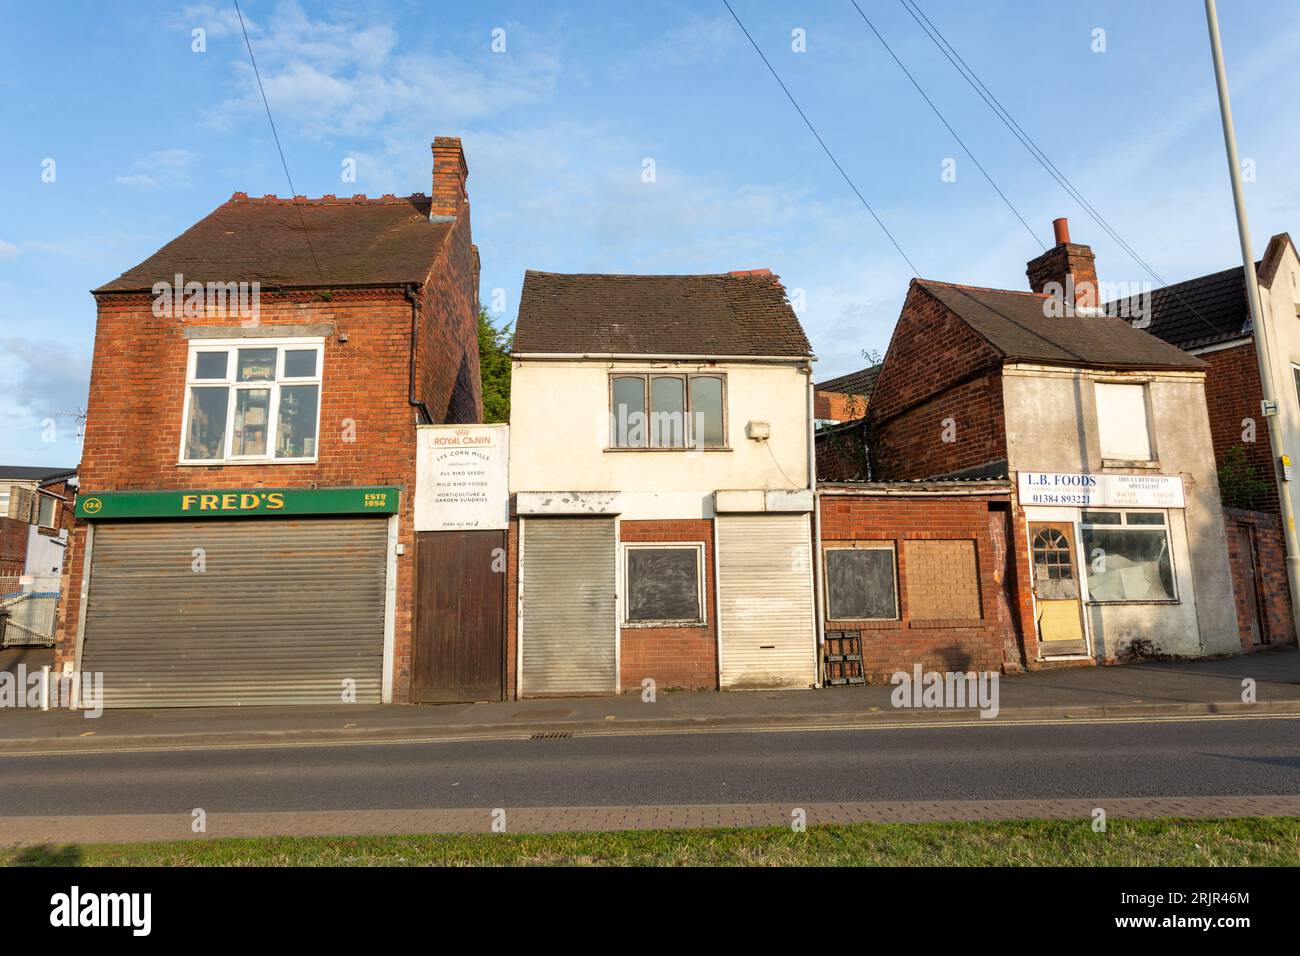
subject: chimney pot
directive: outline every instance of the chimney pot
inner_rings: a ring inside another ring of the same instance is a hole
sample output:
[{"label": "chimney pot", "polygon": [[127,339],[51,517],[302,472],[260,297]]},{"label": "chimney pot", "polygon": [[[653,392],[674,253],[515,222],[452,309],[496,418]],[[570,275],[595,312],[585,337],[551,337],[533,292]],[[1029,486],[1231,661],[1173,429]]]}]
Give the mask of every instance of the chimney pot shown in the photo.
[{"label": "chimney pot", "polygon": [[1070,244],[1070,239],[1068,223],[1068,218],[1058,218],[1053,221],[1054,236],[1056,244],[1059,245]]}]

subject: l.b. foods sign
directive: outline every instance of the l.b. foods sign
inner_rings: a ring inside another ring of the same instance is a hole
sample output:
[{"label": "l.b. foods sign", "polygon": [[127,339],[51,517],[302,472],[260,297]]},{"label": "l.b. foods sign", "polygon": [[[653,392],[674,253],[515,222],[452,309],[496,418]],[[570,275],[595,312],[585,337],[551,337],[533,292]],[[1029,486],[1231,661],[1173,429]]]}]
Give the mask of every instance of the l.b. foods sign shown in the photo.
[{"label": "l.b. foods sign", "polygon": [[499,530],[508,528],[509,516],[508,466],[508,425],[429,425],[418,428],[417,484],[414,511],[415,531],[470,530]]},{"label": "l.b. foods sign", "polygon": [[391,486],[356,487],[312,489],[202,489],[171,491],[125,492],[92,492],[79,495],[76,502],[77,517],[97,520],[164,517],[198,518],[267,515],[288,516],[330,514],[393,514],[398,510],[399,488]]},{"label": "l.b. foods sign", "polygon": [[1018,489],[1020,505],[1028,506],[1185,508],[1182,476],[1111,474],[1019,472]]}]

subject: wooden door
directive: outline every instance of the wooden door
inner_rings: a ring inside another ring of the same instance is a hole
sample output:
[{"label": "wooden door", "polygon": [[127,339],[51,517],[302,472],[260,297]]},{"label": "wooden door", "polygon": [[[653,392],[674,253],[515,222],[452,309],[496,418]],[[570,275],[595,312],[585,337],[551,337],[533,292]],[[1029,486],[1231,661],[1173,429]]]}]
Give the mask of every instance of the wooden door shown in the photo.
[{"label": "wooden door", "polygon": [[1074,538],[1074,525],[1069,522],[1034,522],[1029,524],[1032,571],[1041,657],[1073,656],[1087,653],[1087,648],[1083,627],[1080,573]]},{"label": "wooden door", "polygon": [[1253,527],[1245,523],[1237,523],[1236,527],[1244,581],[1240,582],[1243,588],[1253,645],[1257,646],[1269,643],[1267,631],[1262,613],[1258,574],[1258,558],[1257,545]]},{"label": "wooden door", "polygon": [[416,614],[412,669],[412,698],[416,703],[465,702],[503,699],[506,579],[506,540],[504,531],[443,531],[417,533]]}]

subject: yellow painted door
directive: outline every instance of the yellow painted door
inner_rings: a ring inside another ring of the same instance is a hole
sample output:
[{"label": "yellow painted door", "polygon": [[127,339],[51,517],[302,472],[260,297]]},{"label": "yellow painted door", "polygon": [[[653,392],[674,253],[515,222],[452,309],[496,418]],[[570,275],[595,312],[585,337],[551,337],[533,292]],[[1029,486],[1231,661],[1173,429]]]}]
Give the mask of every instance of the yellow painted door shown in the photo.
[{"label": "yellow painted door", "polygon": [[1079,568],[1074,541],[1074,528],[1071,522],[1029,523],[1029,534],[1040,653],[1044,657],[1072,656],[1086,653],[1086,642],[1083,627]]}]

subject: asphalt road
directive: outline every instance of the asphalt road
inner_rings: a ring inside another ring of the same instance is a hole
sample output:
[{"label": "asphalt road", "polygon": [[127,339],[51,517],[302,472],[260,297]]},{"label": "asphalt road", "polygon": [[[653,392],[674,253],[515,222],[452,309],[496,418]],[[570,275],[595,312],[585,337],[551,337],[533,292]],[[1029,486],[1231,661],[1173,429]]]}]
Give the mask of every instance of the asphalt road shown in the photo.
[{"label": "asphalt road", "polygon": [[1300,794],[1300,719],[1228,719],[1179,722],[849,731],[780,732],[592,737],[553,740],[277,747],[256,749],[0,757],[0,816],[165,813],[202,806],[208,811],[321,810],[767,803]]}]

